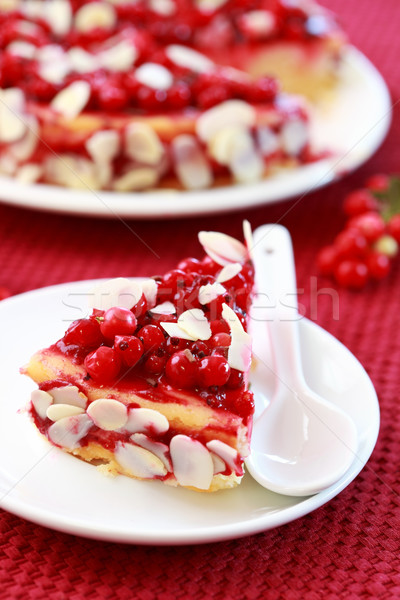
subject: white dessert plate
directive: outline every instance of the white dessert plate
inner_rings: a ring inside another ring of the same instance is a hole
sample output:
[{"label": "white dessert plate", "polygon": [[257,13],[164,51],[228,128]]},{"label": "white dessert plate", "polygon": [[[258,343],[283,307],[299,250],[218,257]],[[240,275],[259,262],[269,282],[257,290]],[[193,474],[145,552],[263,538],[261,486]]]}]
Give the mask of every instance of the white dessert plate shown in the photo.
[{"label": "white dessert plate", "polygon": [[204,191],[187,191],[167,190],[142,193],[119,193],[102,191],[74,190],[42,184],[27,185],[7,177],[0,177],[1,200],[7,203],[33,209],[100,217],[113,218],[162,219],[218,213],[267,204],[308,193],[339,178],[357,168],[373,155],[386,136],[391,120],[391,100],[386,84],[379,73],[366,57],[354,48],[350,47],[345,54],[343,67],[337,93],[314,112],[312,123],[312,138],[315,148],[334,151],[334,157],[302,167],[287,169],[272,177],[251,185],[232,185]]},{"label": "white dessert plate", "polygon": [[[6,510],[34,522],[57,530],[97,539],[139,544],[170,545],[212,542],[250,535],[282,525],[309,513],[327,502],[342,491],[357,475],[366,463],[375,445],[379,428],[379,406],[373,386],[363,367],[345,347],[329,334],[310,321],[302,319],[300,329],[305,374],[309,384],[315,391],[343,408],[354,420],[358,432],[359,446],[351,468],[336,484],[316,495],[304,498],[283,496],[270,492],[259,485],[246,473],[241,485],[234,489],[207,494],[167,486],[155,481],[137,481],[121,476],[109,478],[98,472],[96,468],[75,458],[52,446],[40,436],[23,409],[35,385],[26,377],[19,374],[19,368],[26,363],[33,352],[52,343],[61,336],[71,321],[86,315],[87,297],[95,282],[77,282],[41,289],[0,302],[1,335],[3,342],[0,354],[1,397],[0,408],[0,506]],[[252,376],[252,385],[257,387],[257,370]],[[264,387],[259,394],[268,397],[269,390]]]}]

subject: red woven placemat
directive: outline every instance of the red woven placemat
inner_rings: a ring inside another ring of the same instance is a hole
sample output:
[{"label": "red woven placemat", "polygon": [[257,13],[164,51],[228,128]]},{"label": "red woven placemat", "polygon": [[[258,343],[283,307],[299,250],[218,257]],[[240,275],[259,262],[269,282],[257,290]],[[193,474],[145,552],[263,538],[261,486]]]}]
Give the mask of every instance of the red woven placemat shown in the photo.
[{"label": "red woven placemat", "polygon": [[[292,234],[295,248],[299,288],[305,288],[301,300],[312,317],[350,348],[370,374],[379,396],[382,422],[378,443],[369,463],[353,483],[330,503],[307,516],[280,528],[243,539],[189,547],[141,547],[98,542],[60,533],[35,525],[5,512],[0,512],[2,540],[0,551],[0,598],[68,600],[107,598],[151,600],[200,599],[318,599],[400,598],[399,530],[400,392],[400,338],[397,334],[400,327],[400,267],[396,267],[386,280],[359,293],[339,290],[339,319],[333,318],[331,307],[320,298],[314,305],[310,295],[311,277],[315,277],[315,254],[322,245],[332,239],[343,223],[340,207],[343,196],[348,190],[361,185],[369,174],[400,171],[400,115],[396,105],[391,131],[383,146],[373,158],[356,173],[325,189],[308,195],[299,202],[287,202],[228,216],[156,223],[128,221],[129,228],[119,221],[99,221],[31,212],[2,206],[0,210],[0,283],[15,293],[64,281],[121,275],[144,275],[169,269],[181,255],[198,254],[196,235],[200,228],[220,230],[239,237],[243,217],[249,218],[254,226],[280,219]],[[325,4],[336,11],[354,43],[373,60],[388,81],[394,102],[400,97],[400,38],[398,34],[400,7],[398,0],[326,0]]]}]

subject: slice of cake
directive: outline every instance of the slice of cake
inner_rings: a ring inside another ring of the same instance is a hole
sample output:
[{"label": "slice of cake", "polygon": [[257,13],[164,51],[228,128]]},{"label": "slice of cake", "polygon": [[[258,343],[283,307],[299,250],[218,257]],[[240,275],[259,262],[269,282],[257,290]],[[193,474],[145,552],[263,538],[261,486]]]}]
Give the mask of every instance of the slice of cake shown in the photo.
[{"label": "slice of cake", "polygon": [[141,479],[157,479],[169,485],[179,485],[207,492],[237,486],[243,475],[243,460],[248,455],[254,405],[252,395],[248,388],[248,375],[251,358],[251,339],[247,331],[248,312],[253,292],[254,272],[247,246],[222,233],[201,232],[198,237],[206,252],[204,259],[187,258],[163,276],[144,280],[117,279],[101,283],[93,290],[91,315],[71,324],[62,338],[51,346],[36,353],[22,371],[39,385],[32,394],[29,410],[37,429],[53,444],[109,473],[118,473]]},{"label": "slice of cake", "polygon": [[286,92],[317,93],[336,75],[344,40],[332,18],[312,2],[279,0],[244,2],[237,0],[180,1],[172,0],[127,0],[119,3],[103,1],[77,3],[67,0],[27,2],[16,0],[0,6],[2,29],[0,41],[0,171],[26,183],[41,182],[73,188],[127,192],[163,188],[186,189],[206,189],[213,186],[260,181],[280,168],[297,166],[315,160],[310,143],[308,106],[304,100]]}]

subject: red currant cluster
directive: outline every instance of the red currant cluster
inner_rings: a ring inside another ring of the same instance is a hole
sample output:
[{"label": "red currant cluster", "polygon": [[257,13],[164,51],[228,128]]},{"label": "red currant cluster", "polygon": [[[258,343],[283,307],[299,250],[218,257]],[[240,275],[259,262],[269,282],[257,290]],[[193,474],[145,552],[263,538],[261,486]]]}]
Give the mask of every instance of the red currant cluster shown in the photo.
[{"label": "red currant cluster", "polygon": [[348,219],[343,231],[338,234],[332,245],[326,246],[318,253],[317,262],[319,272],[323,275],[333,277],[340,286],[361,290],[370,280],[380,280],[387,276],[391,268],[391,262],[398,252],[400,241],[400,178],[383,175],[375,175],[367,180],[365,188],[354,191],[347,195],[344,201],[343,208]]},{"label": "red currant cluster", "polygon": [[[173,315],[157,315],[148,310],[144,294],[132,310],[115,306],[105,311],[95,309],[89,318],[80,319],[71,324],[64,336],[56,345],[58,349],[84,363],[88,376],[97,383],[104,384],[127,378],[142,378],[171,384],[179,388],[204,390],[207,394],[217,393],[225,397],[227,392],[237,390],[243,386],[243,373],[231,368],[227,359],[231,338],[228,324],[221,317],[222,304],[227,301],[226,294],[219,300],[214,300],[215,307],[208,305],[208,317],[212,335],[207,341],[191,341],[169,336],[159,324],[163,321],[175,321],[183,311],[197,306],[199,288],[206,283],[216,282],[215,275],[222,268],[208,257],[200,261],[191,257],[181,261],[176,269],[168,272],[158,280],[157,303],[173,301],[177,312]],[[238,305],[246,306],[244,299],[251,289],[252,268],[249,262],[230,282],[231,304],[240,318],[245,321],[245,310]],[[247,293],[238,294],[237,303],[231,286]]]}]

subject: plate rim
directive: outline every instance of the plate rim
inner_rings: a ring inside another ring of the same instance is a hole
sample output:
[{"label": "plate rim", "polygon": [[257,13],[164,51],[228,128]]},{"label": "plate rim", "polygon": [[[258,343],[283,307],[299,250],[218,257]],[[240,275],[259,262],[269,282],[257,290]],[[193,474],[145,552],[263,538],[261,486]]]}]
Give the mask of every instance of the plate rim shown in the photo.
[{"label": "plate rim", "polygon": [[[214,525],[194,530],[179,531],[178,535],[172,535],[170,531],[156,532],[155,530],[137,534],[131,530],[122,531],[103,524],[100,529],[94,525],[78,522],[72,517],[49,512],[28,502],[12,496],[12,489],[0,498],[0,506],[7,511],[32,522],[62,532],[98,540],[132,544],[161,546],[170,545],[182,545],[210,543],[245,537],[266,531],[288,523],[309,514],[335,497],[355,479],[367,463],[375,447],[380,427],[380,415],[378,398],[370,377],[360,362],[347,347],[330,333],[311,320],[304,318],[300,322],[301,326],[319,331],[319,333],[339,345],[344,353],[348,354],[363,374],[371,394],[371,407],[373,406],[374,417],[371,422],[367,441],[359,451],[352,466],[340,480],[325,490],[307,498],[300,498],[298,503],[264,515],[258,519],[253,518],[243,519],[236,523],[231,522],[220,525]],[[83,280],[42,287],[4,300],[0,303],[0,313],[8,306],[29,300],[32,296],[40,296],[52,293],[58,295],[72,286],[88,286],[103,280]],[[0,470],[0,481],[3,476]]]},{"label": "plate rim", "polygon": [[287,169],[263,181],[245,185],[237,184],[196,191],[161,190],[139,193],[132,192],[124,193],[108,191],[92,191],[69,189],[47,184],[24,184],[10,177],[0,174],[0,183],[5,191],[2,194],[1,203],[36,210],[65,214],[103,218],[129,218],[158,220],[168,218],[185,218],[203,215],[221,214],[247,208],[253,208],[290,199],[295,196],[314,191],[335,181],[358,168],[374,154],[383,142],[389,130],[392,117],[391,99],[388,87],[383,77],[374,65],[363,53],[350,44],[345,50],[343,61],[353,64],[369,80],[375,84],[382,108],[385,112],[384,116],[372,129],[377,128],[373,142],[366,153],[354,153],[353,160],[345,164],[345,168],[334,168],[338,158],[325,159],[292,169]]}]

